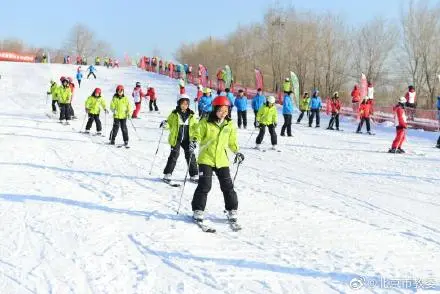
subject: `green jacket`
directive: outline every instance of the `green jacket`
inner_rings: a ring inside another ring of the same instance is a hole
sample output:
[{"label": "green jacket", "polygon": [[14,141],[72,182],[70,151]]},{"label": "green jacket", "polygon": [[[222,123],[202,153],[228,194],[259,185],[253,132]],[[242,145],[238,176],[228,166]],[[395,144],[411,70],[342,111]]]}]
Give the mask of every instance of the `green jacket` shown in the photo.
[{"label": "green jacket", "polygon": [[286,80],[283,84],[283,90],[284,92],[288,92],[292,91],[292,86],[290,81],[287,82]]},{"label": "green jacket", "polygon": [[[171,147],[175,147],[177,142],[180,126],[183,123],[181,117],[178,112],[178,110],[173,110],[167,119],[167,127],[170,131],[169,138],[168,136],[168,141]],[[190,141],[197,139],[198,135],[198,123],[194,113],[192,110],[187,110],[191,112],[188,118],[189,128],[189,135]]]},{"label": "green jacket", "polygon": [[276,123],[277,123],[278,117],[277,109],[275,105],[271,107],[267,106],[268,105],[263,105],[260,109],[257,114],[257,121],[262,125],[270,125]]},{"label": "green jacket", "polygon": [[129,117],[131,113],[131,108],[130,103],[128,98],[124,95],[121,97],[115,94],[111,102],[110,107],[114,114],[113,117],[116,119],[125,119]]},{"label": "green jacket", "polygon": [[310,97],[306,97],[308,98],[301,98],[300,105],[300,110],[302,111],[306,111],[310,110],[310,106],[309,105],[310,101]]},{"label": "green jacket", "polygon": [[49,91],[52,97],[52,100],[57,101],[59,100],[58,95],[58,85],[55,83],[54,82],[51,86]]},{"label": "green jacket", "polygon": [[69,86],[65,87],[61,85],[61,86],[58,87],[57,94],[59,102],[59,103],[63,104],[67,104],[71,103],[72,94],[71,90]]},{"label": "green jacket", "polygon": [[198,163],[217,168],[228,167],[230,164],[227,152],[228,149],[235,153],[239,151],[236,128],[232,120],[225,120],[220,126],[214,122],[210,122],[205,118],[198,123],[198,141],[200,141]]},{"label": "green jacket", "polygon": [[89,96],[85,102],[85,108],[89,111],[87,112],[91,114],[95,114],[95,115],[100,113],[100,107],[105,110],[106,108],[106,104],[104,98],[102,97]]}]

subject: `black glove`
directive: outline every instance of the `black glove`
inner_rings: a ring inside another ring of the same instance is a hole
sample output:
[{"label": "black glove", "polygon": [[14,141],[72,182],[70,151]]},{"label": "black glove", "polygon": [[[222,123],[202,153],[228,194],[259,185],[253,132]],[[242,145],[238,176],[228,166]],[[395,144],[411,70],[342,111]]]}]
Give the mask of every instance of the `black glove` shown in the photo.
[{"label": "black glove", "polygon": [[168,121],[164,120],[160,123],[160,128],[164,128],[167,122]]},{"label": "black glove", "polygon": [[260,125],[261,124],[257,121],[255,124],[256,127],[259,127]]},{"label": "black glove", "polygon": [[51,93],[52,92],[47,92],[47,95],[50,95]]},{"label": "black glove", "polygon": [[197,147],[197,141],[193,141],[189,143],[189,150],[191,153],[195,153],[194,152]]},{"label": "black glove", "polygon": [[233,164],[238,163],[240,164],[243,160],[244,162],[244,158],[245,158],[243,154],[239,152],[237,152],[235,156],[234,162],[235,163]]}]

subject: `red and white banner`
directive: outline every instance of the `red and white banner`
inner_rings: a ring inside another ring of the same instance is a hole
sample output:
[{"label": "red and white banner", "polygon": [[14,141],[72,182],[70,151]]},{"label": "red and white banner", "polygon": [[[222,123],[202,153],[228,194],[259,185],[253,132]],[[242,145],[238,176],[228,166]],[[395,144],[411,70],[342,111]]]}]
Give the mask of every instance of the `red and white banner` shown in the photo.
[{"label": "red and white banner", "polygon": [[0,51],[0,61],[4,61],[23,62],[35,62],[35,55],[27,54],[19,54],[11,52]]}]

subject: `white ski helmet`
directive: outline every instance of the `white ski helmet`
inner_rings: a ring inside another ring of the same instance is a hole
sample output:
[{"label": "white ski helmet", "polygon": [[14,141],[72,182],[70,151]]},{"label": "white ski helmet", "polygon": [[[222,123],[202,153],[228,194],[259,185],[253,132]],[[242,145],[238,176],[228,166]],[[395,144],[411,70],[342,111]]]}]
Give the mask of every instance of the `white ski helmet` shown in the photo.
[{"label": "white ski helmet", "polygon": [[182,100],[184,99],[188,101],[189,104],[190,102],[190,97],[186,94],[180,94],[182,95],[178,95],[177,98],[177,104],[179,105],[181,101]]},{"label": "white ski helmet", "polygon": [[273,103],[271,104],[275,103],[276,100],[274,96],[268,96],[267,99],[268,103]]}]

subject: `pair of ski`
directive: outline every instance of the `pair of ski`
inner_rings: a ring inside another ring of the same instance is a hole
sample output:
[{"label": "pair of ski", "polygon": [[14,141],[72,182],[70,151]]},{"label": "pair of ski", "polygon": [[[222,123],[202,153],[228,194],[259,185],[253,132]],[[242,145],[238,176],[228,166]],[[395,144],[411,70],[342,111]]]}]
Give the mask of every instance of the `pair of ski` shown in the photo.
[{"label": "pair of ski", "polygon": [[277,149],[268,148],[266,149],[258,148],[254,147],[255,150],[263,152],[271,151],[276,152],[274,151],[278,152],[281,152],[281,150]]},{"label": "pair of ski", "polygon": [[85,135],[96,136],[105,137],[105,135],[101,133],[102,134],[94,133],[87,132],[83,131],[81,131],[79,132]]},{"label": "pair of ski", "polygon": [[[161,180],[163,180],[161,181],[171,186],[172,187],[179,187],[182,185],[179,183],[174,182],[171,180],[167,180],[162,178]],[[196,184],[198,184],[198,182],[194,180],[187,180],[190,182]]]},{"label": "pair of ski", "polygon": [[357,134],[373,135],[372,136],[376,135],[376,133],[370,133],[370,134],[367,132],[368,133],[358,132],[355,131],[354,133]]},{"label": "pair of ski", "polygon": [[[190,216],[194,223],[197,224],[202,231],[208,233],[216,233],[216,229],[206,224],[202,221],[195,220],[192,216]],[[232,231],[236,232],[241,230],[242,228],[240,224],[235,220],[230,219],[226,213],[225,214],[227,218],[227,221]]]}]

